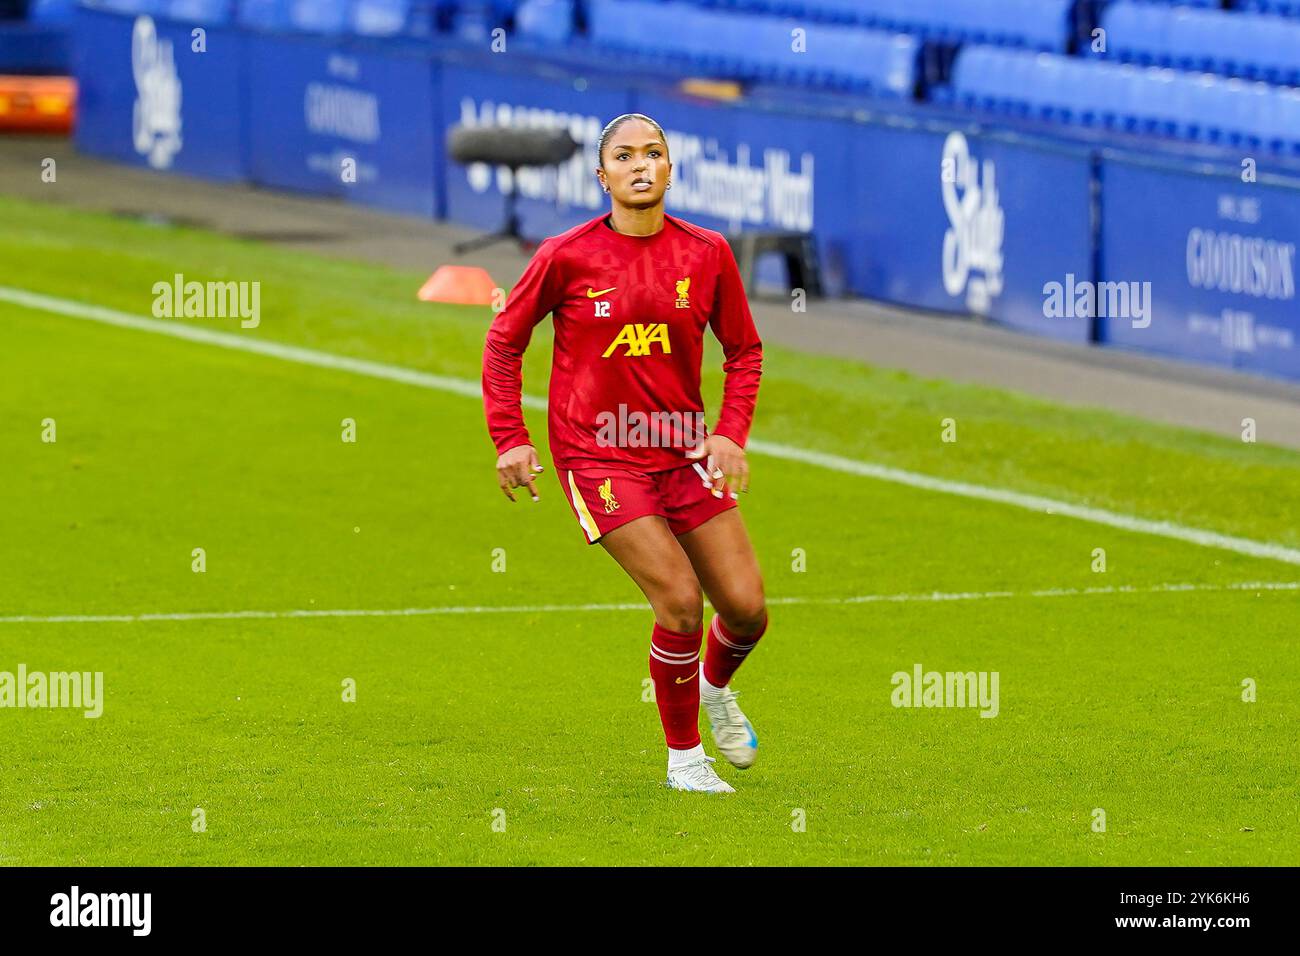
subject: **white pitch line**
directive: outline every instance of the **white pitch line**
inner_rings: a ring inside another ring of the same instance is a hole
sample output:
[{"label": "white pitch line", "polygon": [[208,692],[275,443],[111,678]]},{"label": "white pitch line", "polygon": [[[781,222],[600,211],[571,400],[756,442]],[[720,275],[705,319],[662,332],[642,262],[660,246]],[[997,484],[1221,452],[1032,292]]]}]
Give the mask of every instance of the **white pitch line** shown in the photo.
[{"label": "white pitch line", "polygon": [[1164,521],[1156,521],[1015,491],[940,478],[829,454],[751,439],[746,448],[758,453],[921,489],[999,503],[1050,515],[1073,518],[1132,532],[1143,533],[1234,552],[1256,558],[1270,559],[1292,564],[1300,564],[1300,550],[1277,544],[1238,537]]},{"label": "white pitch line", "polygon": [[[526,614],[573,612],[631,611],[648,612],[649,606],[642,602],[628,603],[552,604],[503,606],[481,605],[386,609],[342,609],[248,610],[228,612],[198,612],[47,616],[25,615],[0,617],[1,624],[124,623],[363,617],[421,617],[425,616],[517,613]],[[851,605],[873,603],[930,603],[1025,598],[1233,591],[1300,591],[1300,582],[1239,582],[1224,584],[1165,584],[1141,587],[1129,586],[1042,589],[1019,592],[1006,591],[876,594],[847,597],[789,597],[768,599],[768,605]]]},{"label": "white pitch line", "polygon": [[[1300,566],[1300,549],[1220,533],[1164,521],[1156,521],[1010,490],[956,481],[773,442],[751,439],[747,449],[767,456],[930,491],[998,503],[1045,514],[1067,517],[1128,531],[1161,537]],[[114,310],[0,285],[0,299],[23,307],[181,339],[317,367],[348,372],[481,400],[481,388],[478,382],[224,332],[210,330],[172,320],[145,318]],[[546,398],[524,394],[521,402],[527,408],[546,409]]]}]

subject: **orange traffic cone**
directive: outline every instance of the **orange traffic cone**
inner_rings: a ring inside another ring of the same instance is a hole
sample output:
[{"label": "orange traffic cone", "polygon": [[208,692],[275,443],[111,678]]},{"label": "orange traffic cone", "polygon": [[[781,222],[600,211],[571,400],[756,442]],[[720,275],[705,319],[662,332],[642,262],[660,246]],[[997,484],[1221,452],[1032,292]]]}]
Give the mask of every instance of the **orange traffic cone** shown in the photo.
[{"label": "orange traffic cone", "polygon": [[0,130],[66,134],[70,132],[75,118],[77,88],[75,80],[66,76],[35,77],[0,75]]},{"label": "orange traffic cone", "polygon": [[418,295],[419,300],[472,305],[492,305],[496,286],[488,273],[484,268],[456,265],[442,265],[434,272],[419,290]]}]

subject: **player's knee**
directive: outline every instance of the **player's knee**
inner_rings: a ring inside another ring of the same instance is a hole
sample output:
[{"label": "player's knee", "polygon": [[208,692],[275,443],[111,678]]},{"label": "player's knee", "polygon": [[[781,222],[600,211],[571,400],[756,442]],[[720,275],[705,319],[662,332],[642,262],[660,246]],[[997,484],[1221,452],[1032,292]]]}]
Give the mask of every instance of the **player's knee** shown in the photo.
[{"label": "player's knee", "polygon": [[723,622],[732,633],[742,636],[749,636],[759,632],[766,625],[767,615],[765,601],[762,593],[759,591],[731,602],[722,614]]},{"label": "player's knee", "polygon": [[657,617],[661,626],[677,632],[689,634],[701,629],[703,613],[702,598],[699,588],[680,587],[663,594],[655,607]]}]

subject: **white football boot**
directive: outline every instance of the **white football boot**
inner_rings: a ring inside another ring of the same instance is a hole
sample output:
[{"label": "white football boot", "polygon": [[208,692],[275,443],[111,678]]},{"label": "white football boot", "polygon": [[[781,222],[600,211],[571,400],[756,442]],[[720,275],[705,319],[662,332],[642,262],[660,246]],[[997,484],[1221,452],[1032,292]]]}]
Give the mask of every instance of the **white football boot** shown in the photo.
[{"label": "white football boot", "polygon": [[700,666],[700,694],[701,704],[709,719],[714,740],[719,751],[731,764],[739,769],[747,769],[755,762],[758,745],[758,739],[751,724],[735,702],[738,694],[732,691],[729,686],[714,690],[704,678],[703,661]]},{"label": "white football boot", "polygon": [[704,754],[697,758],[677,767],[670,767],[665,785],[674,790],[720,793],[735,793],[735,789],[718,777],[711,765],[715,759]]}]

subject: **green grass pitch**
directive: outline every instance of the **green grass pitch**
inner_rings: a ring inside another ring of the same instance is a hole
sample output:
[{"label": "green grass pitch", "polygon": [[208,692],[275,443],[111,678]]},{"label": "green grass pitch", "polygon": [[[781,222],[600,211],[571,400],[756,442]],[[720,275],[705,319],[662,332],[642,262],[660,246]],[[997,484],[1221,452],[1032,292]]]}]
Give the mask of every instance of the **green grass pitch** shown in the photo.
[{"label": "green grass pitch", "polygon": [[[471,864],[1188,865],[1300,863],[1294,728],[1300,720],[1300,592],[1229,586],[1300,580],[1298,566],[752,455],[753,491],[742,503],[773,601],[771,631],[734,683],[762,738],[759,762],[746,773],[718,765],[739,793],[722,798],[665,791],[663,744],[654,705],[642,699],[651,614],[641,609],[493,610],[533,606],[637,603],[641,595],[600,549],[585,546],[544,451],[544,416],[528,412],[546,464],[541,502],[507,503],[498,491],[480,403],[462,396],[126,330],[0,302],[0,500],[4,501],[0,669],[103,671],[106,701],[99,720],[67,710],[0,709],[0,864]],[[769,347],[754,435],[766,440],[1280,544],[1300,547],[1300,453]],[[421,275],[311,257],[230,238],[0,200],[0,284],[149,316],[153,283],[172,277],[260,281],[262,325],[241,331],[236,320],[184,319],[214,329],[475,380],[489,311],[415,302]],[[893,708],[891,675],[920,663],[929,671],[998,671],[1001,711]],[[479,610],[406,616],[272,617],[79,623],[11,620],[72,615],[445,607]],[[545,395],[550,335],[543,326],[526,363],[526,392]],[[1012,592],[1004,597],[835,603],[856,595]],[[706,395],[714,410],[722,381],[716,343],[707,354]],[[958,441],[940,441],[942,419],[957,420]],[[1038,597],[1034,590],[1132,588]],[[356,419],[357,442],[341,441],[342,419]],[[40,440],[45,418],[56,420],[57,442]],[[1092,571],[1094,548],[1106,549],[1107,571]],[[205,573],[190,568],[197,547],[206,549]],[[1243,680],[1256,681],[1257,700],[1242,701]]]}]

